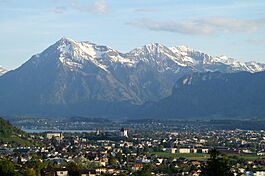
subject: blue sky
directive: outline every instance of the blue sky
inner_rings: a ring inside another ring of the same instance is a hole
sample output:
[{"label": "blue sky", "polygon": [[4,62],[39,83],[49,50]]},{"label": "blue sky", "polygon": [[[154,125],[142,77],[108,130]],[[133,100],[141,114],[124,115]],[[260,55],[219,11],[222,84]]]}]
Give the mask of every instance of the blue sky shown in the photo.
[{"label": "blue sky", "polygon": [[212,55],[226,55],[244,61],[254,60],[260,62],[265,62],[265,0],[259,0],[169,0],[78,0],[0,0],[0,65],[10,69],[16,68],[29,59],[32,55],[40,52],[64,36],[65,36],[81,41],[89,41],[98,44],[107,45],[122,52],[127,52],[136,47],[153,42],[157,42],[162,43],[167,46],[184,45],[206,52]]}]

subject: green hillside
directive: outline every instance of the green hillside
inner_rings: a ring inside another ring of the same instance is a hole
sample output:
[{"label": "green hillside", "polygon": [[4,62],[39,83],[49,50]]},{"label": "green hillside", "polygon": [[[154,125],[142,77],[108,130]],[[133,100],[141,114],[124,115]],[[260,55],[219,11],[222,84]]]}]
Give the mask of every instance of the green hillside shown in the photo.
[{"label": "green hillside", "polygon": [[0,145],[4,143],[8,143],[14,145],[27,146],[32,144],[32,141],[28,134],[21,130],[13,126],[7,121],[1,118],[0,119]]}]

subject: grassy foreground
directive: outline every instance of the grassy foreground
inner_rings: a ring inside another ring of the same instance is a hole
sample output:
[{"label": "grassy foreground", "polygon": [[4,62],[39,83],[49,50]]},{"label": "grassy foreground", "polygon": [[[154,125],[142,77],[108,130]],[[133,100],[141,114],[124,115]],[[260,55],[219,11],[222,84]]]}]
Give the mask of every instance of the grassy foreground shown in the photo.
[{"label": "grassy foreground", "polygon": [[[185,158],[190,160],[194,160],[205,161],[209,158],[210,155],[209,154],[197,153],[175,153],[175,154],[167,152],[151,152],[150,155],[154,154],[158,156],[158,157],[169,158]],[[226,154],[230,157],[235,157],[246,160],[255,160],[265,158],[265,156],[250,155],[246,154]]]},{"label": "grassy foreground", "polygon": [[0,118],[0,144],[8,142],[8,143],[21,146],[28,146],[32,144],[32,142],[29,137],[28,134],[21,130],[13,126],[7,121],[3,120],[5,119]]}]

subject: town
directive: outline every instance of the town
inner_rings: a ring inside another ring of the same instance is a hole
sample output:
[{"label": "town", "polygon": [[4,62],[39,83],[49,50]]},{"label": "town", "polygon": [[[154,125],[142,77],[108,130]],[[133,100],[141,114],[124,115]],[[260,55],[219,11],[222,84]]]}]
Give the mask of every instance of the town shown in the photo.
[{"label": "town", "polygon": [[[33,132],[26,135],[33,142],[28,145],[20,145],[8,142],[1,142],[0,156],[3,162],[8,161],[12,163],[18,174],[25,175],[53,175],[64,176],[79,175],[83,176],[102,175],[180,175],[199,176],[209,160],[211,151],[216,150],[227,160],[231,168],[232,175],[244,175],[248,176],[261,175],[265,175],[265,133],[263,130],[221,129],[209,129],[191,127],[182,124],[177,128],[171,128],[167,126],[167,122],[147,121],[124,123],[111,127],[112,130],[96,128],[92,130],[84,132],[67,132],[57,131]],[[123,125],[126,127],[119,127]]]},{"label": "town", "polygon": [[265,176],[265,14],[265,0],[39,0],[0,0],[0,49],[0,176]]}]

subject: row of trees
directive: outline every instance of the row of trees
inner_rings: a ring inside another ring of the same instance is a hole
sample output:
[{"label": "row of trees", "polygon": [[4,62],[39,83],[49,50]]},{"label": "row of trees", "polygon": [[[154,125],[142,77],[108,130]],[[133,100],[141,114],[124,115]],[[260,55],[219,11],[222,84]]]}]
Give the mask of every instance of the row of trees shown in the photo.
[{"label": "row of trees", "polygon": [[[41,175],[42,170],[45,166],[45,164],[41,162],[39,161],[41,160],[33,160],[29,161],[25,164],[25,168],[20,168],[16,169],[16,168],[12,161],[11,161],[7,159],[1,159],[0,162],[0,176],[21,176],[19,175],[28,176],[36,176]],[[20,171],[15,171],[18,170]]]},{"label": "row of trees", "polygon": [[[200,175],[203,176],[233,176],[232,168],[231,163],[228,157],[224,155],[223,155],[215,149],[214,149],[210,151],[210,157],[207,161],[206,165],[202,167],[201,171],[202,171]],[[136,173],[134,174],[137,176],[151,176],[153,171],[154,171],[154,168],[152,168],[152,165],[145,165],[144,168]],[[171,174],[175,173],[178,173],[178,170],[174,167],[170,165],[166,165],[164,166],[160,166],[158,169],[158,171],[163,171],[161,172]],[[189,170],[192,169],[191,167]]]},{"label": "row of trees", "polygon": [[[39,161],[41,160],[32,160],[25,163],[24,168],[16,168],[13,162],[7,159],[0,159],[0,176],[36,176],[43,175],[43,169],[51,166],[41,162]],[[94,164],[96,163],[89,162],[85,162],[77,161],[78,162],[73,162],[65,163],[64,166],[68,169],[69,173],[70,176],[79,176],[80,174],[80,169],[84,169],[82,168],[85,167],[94,168],[98,166]]]},{"label": "row of trees", "polygon": [[[224,155],[220,154],[216,149],[214,149],[210,151],[210,157],[207,161],[206,165],[202,167],[202,170],[201,175],[204,176],[232,176],[233,174],[231,169],[232,169],[231,165],[228,158]],[[21,175],[28,176],[36,176],[41,174],[41,171],[44,167],[43,163],[42,163],[38,160],[34,160],[27,163],[27,168],[21,173],[16,172],[14,164],[9,160],[5,159],[1,159],[3,160],[0,160],[0,175],[7,176],[17,176]],[[78,176],[80,175],[79,171],[81,165],[74,162],[72,162],[67,164],[68,171],[70,176]],[[134,175],[138,176],[150,176],[153,174],[150,174],[154,171],[154,167],[150,164],[148,164],[143,167],[143,169],[135,173]],[[173,168],[175,167],[165,166],[158,169],[162,170],[161,171],[170,173],[174,173],[179,172]],[[92,166],[91,163],[87,164]]]}]

